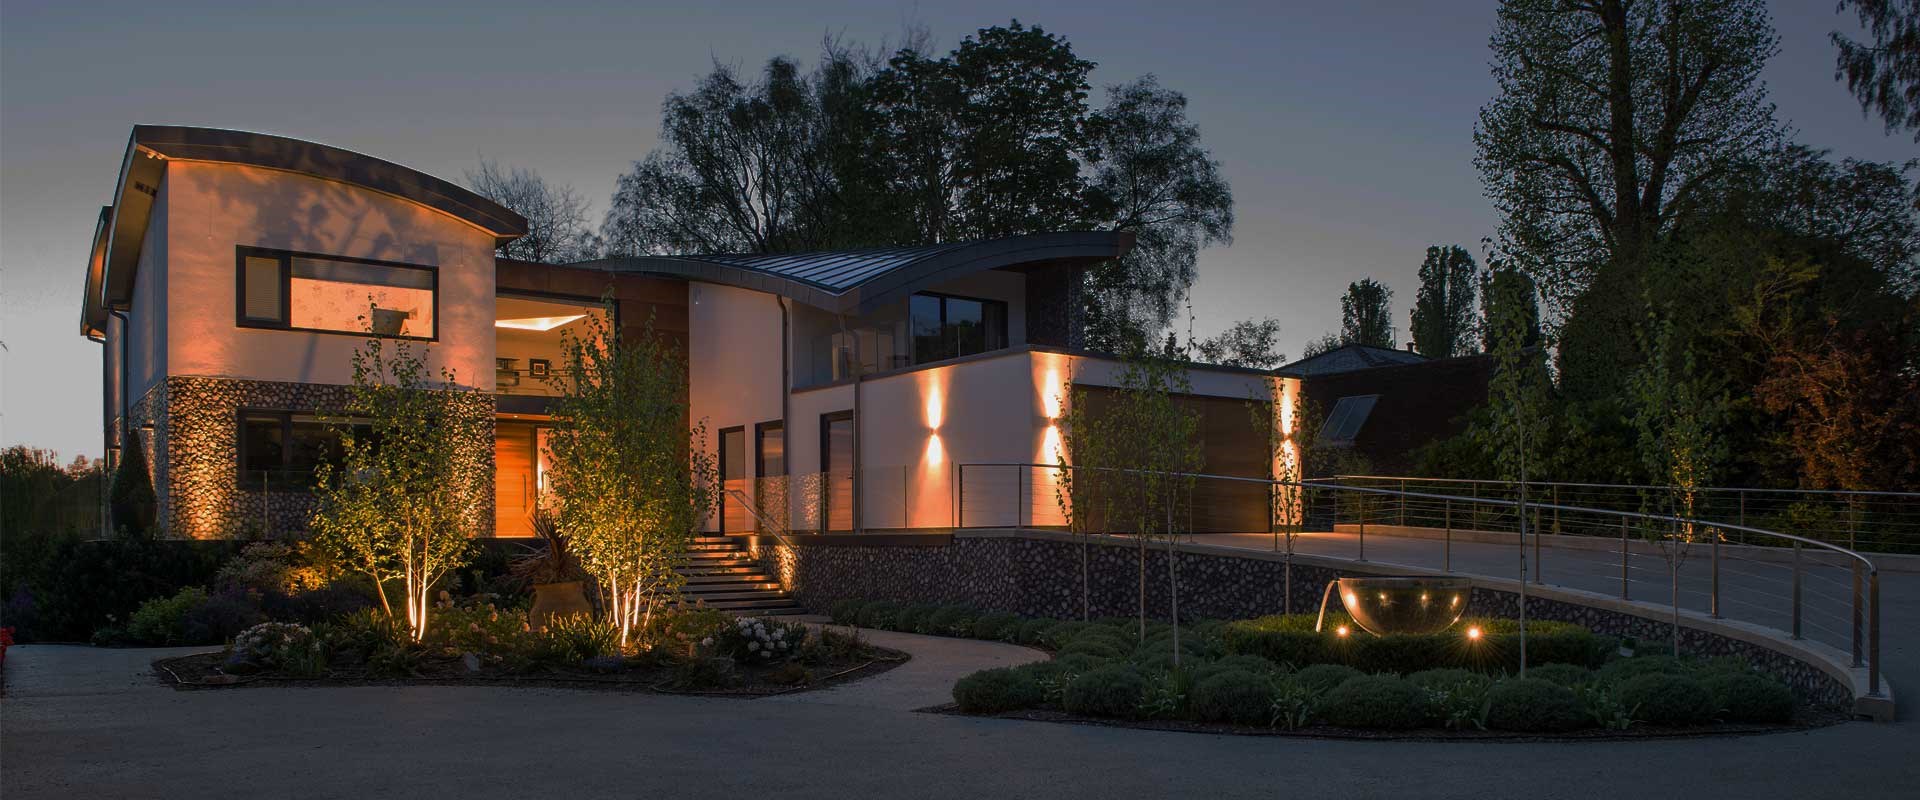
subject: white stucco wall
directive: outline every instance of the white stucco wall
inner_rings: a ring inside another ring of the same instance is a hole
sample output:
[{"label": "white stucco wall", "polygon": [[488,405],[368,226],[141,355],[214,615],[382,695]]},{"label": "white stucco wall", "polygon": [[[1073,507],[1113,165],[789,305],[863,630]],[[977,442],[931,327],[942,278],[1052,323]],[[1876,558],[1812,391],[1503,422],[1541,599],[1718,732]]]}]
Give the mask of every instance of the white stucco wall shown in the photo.
[{"label": "white stucco wall", "polygon": [[[170,240],[165,224],[150,224],[143,239],[136,269],[134,292],[127,314],[127,378],[130,403],[136,403],[168,373],[169,309],[166,299],[170,283],[167,269]],[[174,192],[172,181],[163,181],[152,206],[152,220],[165,220],[176,205],[173,200]]]},{"label": "white stucco wall", "polygon": [[[710,455],[717,452],[719,430],[737,426],[744,427],[746,435],[747,476],[752,474],[754,424],[782,419],[781,310],[774,294],[720,285],[690,282],[688,352],[689,403],[692,419],[707,424],[707,439],[701,446]],[[707,530],[718,530],[718,519],[708,519]]]},{"label": "white stucco wall", "polygon": [[351,383],[351,355],[364,339],[351,335],[243,328],[236,325],[236,247],[242,245],[433,266],[439,271],[438,342],[413,344],[426,350],[429,371],[437,378],[442,366],[455,370],[458,382],[487,392],[494,389],[493,364],[494,268],[492,236],[477,227],[439,211],[370,190],[291,173],[230,164],[173,161],[168,164],[161,205],[156,205],[154,230],[165,229],[164,269],[140,268],[139,281],[163,274],[166,281],[165,374],[328,384]]}]

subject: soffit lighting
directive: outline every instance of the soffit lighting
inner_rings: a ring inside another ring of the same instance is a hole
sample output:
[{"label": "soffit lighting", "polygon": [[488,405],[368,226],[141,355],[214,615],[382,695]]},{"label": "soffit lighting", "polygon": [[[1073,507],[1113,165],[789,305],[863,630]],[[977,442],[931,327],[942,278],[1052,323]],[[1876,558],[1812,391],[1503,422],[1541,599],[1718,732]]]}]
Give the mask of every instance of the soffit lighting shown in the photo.
[{"label": "soffit lighting", "polygon": [[575,314],[577,315],[499,319],[495,321],[495,327],[546,332],[584,318],[586,314]]}]

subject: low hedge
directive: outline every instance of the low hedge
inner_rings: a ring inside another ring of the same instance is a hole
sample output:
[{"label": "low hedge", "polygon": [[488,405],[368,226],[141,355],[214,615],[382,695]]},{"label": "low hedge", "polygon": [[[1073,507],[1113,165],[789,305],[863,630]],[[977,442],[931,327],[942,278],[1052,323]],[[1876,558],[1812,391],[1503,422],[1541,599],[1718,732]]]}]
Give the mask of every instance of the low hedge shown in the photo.
[{"label": "low hedge", "polygon": [[1274,689],[1272,679],[1265,675],[1241,669],[1226,669],[1211,674],[1204,679],[1196,680],[1188,696],[1189,711],[1199,720],[1213,722],[1227,722],[1246,725],[1266,725],[1272,720]]},{"label": "low hedge", "polygon": [[1530,666],[1525,675],[1526,678],[1542,680],[1562,686],[1570,688],[1594,682],[1597,677],[1593,671],[1578,665],[1562,663],[1550,663],[1537,666]]},{"label": "low hedge", "polygon": [[1632,710],[1635,719],[1656,725],[1685,726],[1701,724],[1711,721],[1717,711],[1713,697],[1699,681],[1685,675],[1650,673],[1629,679],[1618,685],[1618,697],[1622,705]]},{"label": "low hedge", "polygon": [[1352,677],[1341,683],[1323,697],[1318,707],[1318,716],[1331,725],[1354,728],[1391,729],[1408,729],[1420,727],[1427,721],[1425,698],[1421,690],[1402,678],[1385,675]]},{"label": "low hedge", "polygon": [[1561,732],[1587,727],[1591,721],[1579,696],[1575,691],[1561,684],[1537,678],[1529,677],[1500,681],[1487,692],[1487,726],[1492,729],[1519,732]]},{"label": "low hedge", "polygon": [[996,713],[1039,706],[1045,697],[1034,672],[1002,667],[975,672],[960,679],[953,688],[952,692],[955,702],[961,710],[971,713]]},{"label": "low hedge", "polygon": [[1079,674],[1066,685],[1061,705],[1069,712],[1097,716],[1129,718],[1137,715],[1150,687],[1148,679],[1138,670],[1126,665],[1104,665]]},{"label": "low hedge", "polygon": [[1317,664],[1308,666],[1293,673],[1293,680],[1317,695],[1328,693],[1349,680],[1363,676],[1358,670],[1340,664]]},{"label": "low hedge", "polygon": [[1703,678],[1700,682],[1706,690],[1717,708],[1720,718],[1729,722],[1775,724],[1783,724],[1792,722],[1796,703],[1793,693],[1783,684],[1756,674],[1722,673]]}]

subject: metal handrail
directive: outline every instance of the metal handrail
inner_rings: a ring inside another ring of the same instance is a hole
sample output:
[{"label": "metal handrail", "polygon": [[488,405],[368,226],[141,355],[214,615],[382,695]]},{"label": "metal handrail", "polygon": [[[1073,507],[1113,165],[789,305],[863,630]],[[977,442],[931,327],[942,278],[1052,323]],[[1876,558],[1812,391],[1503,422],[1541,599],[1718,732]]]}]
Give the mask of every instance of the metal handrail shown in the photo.
[{"label": "metal handrail", "polygon": [[[1869,586],[1866,601],[1868,621],[1866,665],[1868,669],[1869,696],[1880,696],[1880,613],[1878,569],[1869,557],[1848,548],[1806,537],[1733,523],[1712,522],[1670,515],[1532,502],[1441,494],[1330,483],[1328,479],[1290,480],[1171,471],[1013,462],[984,462],[956,464],[961,486],[966,468],[1007,468],[1098,471],[1224,481],[1306,489],[1319,489],[1483,505],[1587,513],[1617,517],[1623,522],[1623,548],[1627,521],[1632,519],[1733,530],[1777,538],[1795,543],[1794,580],[1799,583],[1801,564],[1798,554],[1801,546],[1811,546],[1838,553],[1856,562],[1856,578],[1863,569]],[[1854,607],[1853,654],[1855,667],[1863,666],[1859,627],[1862,599],[1857,589],[1852,599]],[[964,493],[957,492],[955,500],[956,528],[965,528]],[[1711,598],[1718,617],[1719,587],[1717,578],[1712,585]],[[1795,591],[1793,617],[1797,627],[1800,616],[1800,593]],[[1712,551],[1714,567],[1717,573],[1720,555],[1716,537]],[[1535,533],[1536,553],[1539,539]],[[1524,536],[1519,545],[1525,547]]]},{"label": "metal handrail", "polygon": [[[1920,492],[1908,492],[1869,490],[1830,490],[1787,488],[1734,487],[1704,487],[1690,489],[1697,492],[1722,492],[1796,494],[1904,498],[1920,501]],[[1488,485],[1518,486],[1519,481],[1491,479],[1465,479],[1424,477],[1339,474],[1325,478],[1308,479],[1312,481],[1350,480],[1380,480]],[[1529,487],[1559,487],[1675,491],[1680,487],[1654,485],[1566,482],[1529,480],[1525,482]]]},{"label": "metal handrail", "polygon": [[784,531],[762,516],[755,508],[754,504],[746,494],[738,489],[724,489],[725,493],[732,496],[740,502],[743,509],[747,511],[757,521],[761,523],[762,527],[782,543],[791,547],[795,545],[789,531]]}]

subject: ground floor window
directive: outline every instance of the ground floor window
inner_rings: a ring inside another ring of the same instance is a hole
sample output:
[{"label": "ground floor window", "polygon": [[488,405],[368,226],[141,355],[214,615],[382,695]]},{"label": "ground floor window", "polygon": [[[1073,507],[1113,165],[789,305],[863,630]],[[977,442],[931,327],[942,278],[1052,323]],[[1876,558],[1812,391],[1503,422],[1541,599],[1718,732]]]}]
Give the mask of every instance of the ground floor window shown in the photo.
[{"label": "ground floor window", "polygon": [[853,530],[854,438],[855,414],[850,410],[821,415],[821,465],[822,477],[820,498],[821,508],[820,517],[823,529],[834,531],[849,531]]},{"label": "ground floor window", "polygon": [[718,467],[722,483],[721,504],[721,533],[749,532],[753,528],[751,517],[743,500],[748,489],[748,464],[746,456],[746,431],[743,425],[719,430],[719,460]]},{"label": "ground floor window", "polygon": [[[239,418],[239,466],[237,481],[241,488],[271,491],[310,491],[313,487],[315,470],[323,463],[337,463],[342,455],[343,423],[310,413],[272,410],[245,410]],[[371,440],[372,426],[363,423],[351,426],[356,437]]]}]

